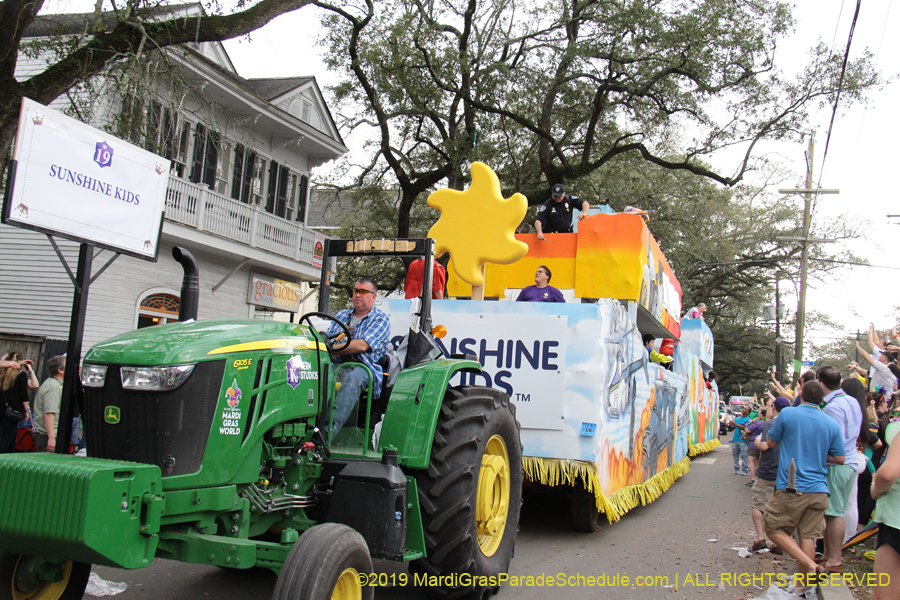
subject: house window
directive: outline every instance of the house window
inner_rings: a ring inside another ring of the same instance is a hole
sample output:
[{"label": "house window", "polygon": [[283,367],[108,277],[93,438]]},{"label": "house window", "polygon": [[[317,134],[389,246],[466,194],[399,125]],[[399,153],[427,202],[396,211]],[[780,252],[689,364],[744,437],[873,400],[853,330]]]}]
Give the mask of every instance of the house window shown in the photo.
[{"label": "house window", "polygon": [[168,323],[178,322],[178,313],[180,305],[180,298],[172,294],[164,293],[155,293],[147,296],[142,299],[140,303],[137,326],[138,329],[151,326],[160,325]]},{"label": "house window", "polygon": [[288,221],[293,220],[296,213],[298,179],[298,175],[294,173],[289,173],[287,180],[287,199],[286,203],[287,205],[285,217]]},{"label": "house window", "polygon": [[224,195],[228,195],[228,178],[232,171],[231,158],[232,160],[231,144],[223,140],[219,143],[216,167],[216,180],[215,191],[220,194]]},{"label": "house window", "polygon": [[288,191],[291,180],[291,174],[288,168],[271,160],[269,171],[269,183],[265,209],[266,211],[282,218],[286,217],[288,202]]},{"label": "house window", "polygon": [[[244,203],[250,203],[253,196],[258,197],[260,188],[257,169],[261,169],[261,161],[255,151],[247,149],[243,144],[236,144],[234,152],[234,158],[231,197]],[[253,192],[255,185],[255,195]]]},{"label": "house window", "polygon": [[195,183],[203,183],[211,187],[215,187],[216,181],[216,172],[218,164],[218,155],[219,135],[213,131],[209,131],[203,124],[196,124],[194,136],[194,148],[190,180]]},{"label": "house window", "polygon": [[165,106],[155,100],[151,100],[147,103],[130,95],[126,94],[123,99],[122,106],[116,125],[117,135],[149,151],[162,156],[172,162],[171,174],[182,178],[186,171],[186,159],[190,125],[177,110]]}]

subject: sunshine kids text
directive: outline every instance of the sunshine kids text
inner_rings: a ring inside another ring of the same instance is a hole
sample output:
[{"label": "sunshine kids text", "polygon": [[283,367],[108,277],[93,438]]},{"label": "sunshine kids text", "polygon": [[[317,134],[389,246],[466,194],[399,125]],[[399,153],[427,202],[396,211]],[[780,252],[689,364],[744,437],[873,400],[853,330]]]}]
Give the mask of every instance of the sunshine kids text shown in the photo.
[{"label": "sunshine kids text", "polygon": [[140,203],[140,196],[134,193],[114,185],[71,170],[57,165],[51,165],[50,170],[50,177],[87,189],[93,192],[114,198],[136,206]]}]

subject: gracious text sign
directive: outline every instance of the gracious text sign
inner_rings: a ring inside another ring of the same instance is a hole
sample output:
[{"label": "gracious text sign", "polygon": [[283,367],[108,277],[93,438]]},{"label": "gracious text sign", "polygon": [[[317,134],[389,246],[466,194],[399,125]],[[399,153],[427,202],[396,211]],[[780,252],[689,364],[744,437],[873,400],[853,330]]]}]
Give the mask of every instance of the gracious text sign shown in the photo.
[{"label": "gracious text sign", "polygon": [[259,274],[251,273],[248,303],[253,305],[262,306],[278,310],[293,312],[299,312],[300,288],[298,284]]},{"label": "gracious text sign", "polygon": [[14,158],[17,162],[14,184],[3,214],[4,222],[105,248],[147,260],[156,261],[170,165],[169,161],[30,100],[23,99]]}]

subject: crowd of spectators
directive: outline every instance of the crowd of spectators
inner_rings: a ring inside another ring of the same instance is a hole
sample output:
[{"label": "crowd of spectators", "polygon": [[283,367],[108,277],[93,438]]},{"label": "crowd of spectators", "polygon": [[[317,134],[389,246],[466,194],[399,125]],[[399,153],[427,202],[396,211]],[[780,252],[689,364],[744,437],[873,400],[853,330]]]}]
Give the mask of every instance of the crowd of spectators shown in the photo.
[{"label": "crowd of spectators", "polygon": [[[798,562],[798,572],[825,575],[844,572],[843,545],[874,520],[878,528],[874,572],[888,574],[890,583],[873,588],[872,599],[881,600],[900,598],[900,451],[888,451],[900,426],[900,363],[900,337],[894,329],[881,337],[870,325],[867,350],[857,342],[857,350],[869,370],[852,361],[846,368],[851,375],[843,379],[839,368],[829,365],[803,373],[793,390],[781,385],[773,376],[763,401],[752,407],[745,407],[742,416],[736,419],[733,446],[735,474],[750,475],[752,518],[756,536],[750,548],[755,551],[769,547],[775,553],[786,553]],[[750,446],[750,464],[745,456]],[[804,595],[803,587],[794,592]]]}]

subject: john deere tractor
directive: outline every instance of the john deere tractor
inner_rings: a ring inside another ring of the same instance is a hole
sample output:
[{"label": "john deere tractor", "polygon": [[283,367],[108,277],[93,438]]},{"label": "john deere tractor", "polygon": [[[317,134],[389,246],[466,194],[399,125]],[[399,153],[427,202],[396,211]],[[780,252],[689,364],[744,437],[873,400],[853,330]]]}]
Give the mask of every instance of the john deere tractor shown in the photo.
[{"label": "john deere tractor", "polygon": [[[373,598],[379,578],[372,575],[372,558],[411,562],[407,581],[443,597],[485,596],[498,590],[510,561],[518,525],[522,487],[521,445],[514,407],[503,392],[478,386],[449,387],[449,380],[456,371],[481,371],[474,357],[442,357],[406,366],[376,399],[367,391],[360,398],[356,412],[334,436],[332,422],[336,386],[343,369],[361,367],[332,361],[331,349],[349,341],[347,328],[323,311],[303,316],[298,324],[251,320],[191,320],[192,314],[180,315],[185,322],[131,331],[94,346],[85,356],[82,372],[87,457],[45,454],[0,455],[0,599],[68,600],[82,597],[92,564],[129,569],[146,567],[157,557],[233,569],[268,568],[278,574],[274,600]],[[379,248],[357,247],[359,241],[329,240],[322,262],[327,269],[331,256],[359,253],[425,257],[427,268],[416,336],[429,342],[432,240],[379,240]],[[196,264],[186,250],[173,251],[185,269],[185,280],[196,277]],[[312,325],[337,322],[344,338],[330,341]],[[184,286],[182,307],[196,307],[197,300]],[[329,279],[324,272],[322,297],[327,300]]]}]

